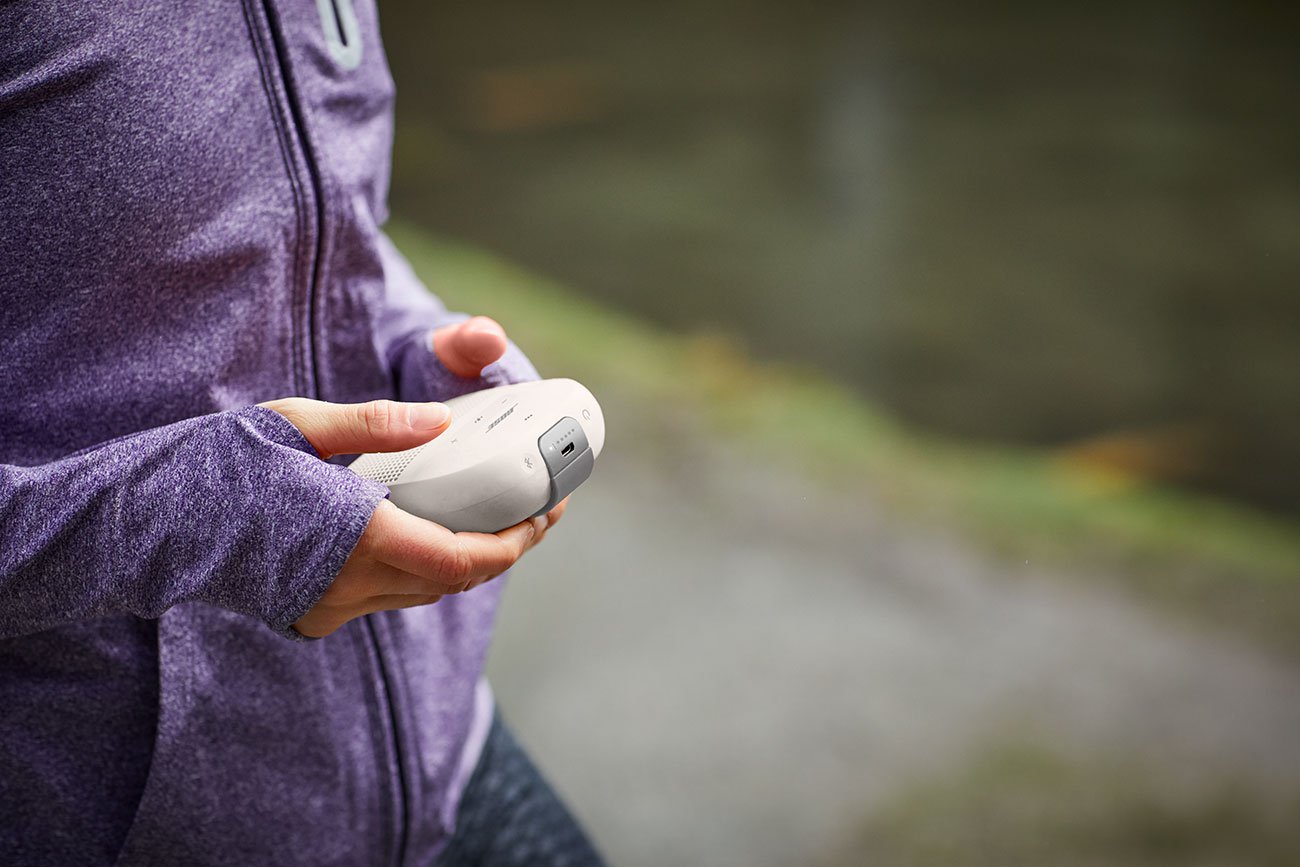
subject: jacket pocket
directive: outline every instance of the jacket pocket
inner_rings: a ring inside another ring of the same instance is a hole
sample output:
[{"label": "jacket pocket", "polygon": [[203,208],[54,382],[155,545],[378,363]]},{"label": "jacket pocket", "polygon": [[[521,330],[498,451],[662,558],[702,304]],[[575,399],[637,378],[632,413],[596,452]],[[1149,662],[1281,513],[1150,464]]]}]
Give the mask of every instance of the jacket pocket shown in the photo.
[{"label": "jacket pocket", "polygon": [[326,865],[373,863],[391,847],[393,815],[383,758],[389,750],[385,729],[377,728],[373,672],[368,671],[354,632],[346,626],[327,639],[308,643],[288,642],[254,620],[206,605],[175,606],[159,622],[160,674],[159,722],[153,761],[140,805],[117,863],[121,865],[244,865],[252,863],[306,863]]}]

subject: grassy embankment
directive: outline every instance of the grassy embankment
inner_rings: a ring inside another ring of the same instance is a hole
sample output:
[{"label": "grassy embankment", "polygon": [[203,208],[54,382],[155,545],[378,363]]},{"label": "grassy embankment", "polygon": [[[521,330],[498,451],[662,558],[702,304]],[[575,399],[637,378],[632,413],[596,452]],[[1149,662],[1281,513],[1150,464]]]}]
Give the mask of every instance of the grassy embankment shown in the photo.
[{"label": "grassy embankment", "polygon": [[[756,362],[730,341],[715,336],[674,334],[597,304],[561,286],[471,248],[431,236],[400,222],[390,232],[424,279],[454,309],[494,314],[548,375],[568,375],[588,383],[602,398],[633,406],[673,400],[688,408],[692,423],[766,456],[779,454],[831,487],[866,491],[900,519],[955,528],[1015,561],[1034,559],[1083,575],[1113,574],[1134,589],[1186,613],[1243,630],[1300,656],[1300,525],[1245,508],[1173,490],[1087,475],[1051,454],[1023,449],[975,447],[911,431],[822,374],[793,365]],[[792,431],[800,447],[791,448]]]}]

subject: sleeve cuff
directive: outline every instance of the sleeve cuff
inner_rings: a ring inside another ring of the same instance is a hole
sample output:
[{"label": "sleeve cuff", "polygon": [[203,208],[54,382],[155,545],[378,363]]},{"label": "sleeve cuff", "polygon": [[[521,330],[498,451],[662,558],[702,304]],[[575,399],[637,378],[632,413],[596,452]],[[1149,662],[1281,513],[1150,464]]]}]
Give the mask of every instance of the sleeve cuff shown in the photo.
[{"label": "sleeve cuff", "polygon": [[[399,348],[394,359],[394,368],[397,379],[398,399],[405,401],[442,401],[484,389],[517,382],[538,380],[540,376],[530,361],[513,342],[509,342],[502,358],[485,368],[478,378],[466,378],[454,374],[438,358],[432,347],[432,329],[411,335]],[[469,317],[461,315],[462,320]]]},{"label": "sleeve cuff", "polygon": [[276,527],[287,548],[277,577],[277,604],[261,617],[273,631],[290,640],[312,641],[292,627],[318,601],[337,576],[366,529],[379,502],[389,494],[386,488],[343,467],[321,461],[310,443],[296,427],[276,411],[254,405],[234,414],[261,435],[279,454],[288,484],[282,485],[273,477],[267,485],[268,504],[294,515]]}]

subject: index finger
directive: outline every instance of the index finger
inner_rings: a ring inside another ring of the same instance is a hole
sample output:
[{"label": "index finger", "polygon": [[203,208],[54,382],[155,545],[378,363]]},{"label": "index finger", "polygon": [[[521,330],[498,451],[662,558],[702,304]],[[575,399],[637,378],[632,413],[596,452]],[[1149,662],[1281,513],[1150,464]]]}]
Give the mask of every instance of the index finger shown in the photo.
[{"label": "index finger", "polygon": [[476,316],[464,322],[443,327],[433,333],[433,344],[435,353],[445,366],[458,376],[470,378],[479,376],[484,368],[500,359],[506,351],[508,343],[504,330],[496,321],[484,316]]},{"label": "index finger", "polygon": [[535,525],[528,520],[493,534],[466,532],[455,533],[442,526],[409,513],[389,503],[383,510],[384,516],[371,543],[371,555],[379,561],[425,578],[440,588],[456,588],[469,582],[505,571],[521,557],[536,532]]}]

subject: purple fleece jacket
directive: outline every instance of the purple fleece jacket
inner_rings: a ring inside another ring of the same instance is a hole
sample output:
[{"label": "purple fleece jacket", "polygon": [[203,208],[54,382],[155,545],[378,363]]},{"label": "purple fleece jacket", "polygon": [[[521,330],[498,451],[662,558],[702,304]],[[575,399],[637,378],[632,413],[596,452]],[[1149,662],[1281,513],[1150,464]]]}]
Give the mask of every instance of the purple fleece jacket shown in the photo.
[{"label": "purple fleece jacket", "polygon": [[500,582],[429,607],[362,617],[320,642],[297,641],[291,627],[333,580],[385,491],[318,458],[295,428],[256,402],[294,394],[335,401],[436,399],[537,374],[514,347],[478,381],[457,380],[428,348],[429,329],[456,319],[428,294],[384,235],[393,91],[369,0],[138,0],[120,3],[18,2],[0,3],[0,578],[0,864],[231,864],[428,865],[447,837],[491,707],[480,680]]}]

